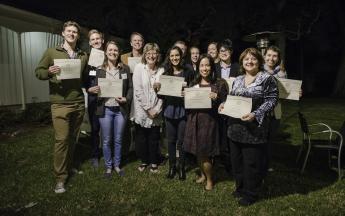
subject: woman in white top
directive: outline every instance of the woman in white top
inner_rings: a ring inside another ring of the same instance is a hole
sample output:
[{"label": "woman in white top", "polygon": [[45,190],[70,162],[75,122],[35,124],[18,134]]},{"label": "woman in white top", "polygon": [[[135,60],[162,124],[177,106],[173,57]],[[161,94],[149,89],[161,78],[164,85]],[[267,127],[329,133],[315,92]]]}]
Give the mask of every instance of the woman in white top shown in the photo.
[{"label": "woman in white top", "polygon": [[155,43],[149,43],[144,46],[143,53],[142,62],[135,67],[133,77],[133,87],[134,91],[133,100],[133,106],[131,110],[131,120],[135,122],[136,136],[135,138],[137,155],[141,160],[141,164],[138,168],[139,171],[144,171],[147,166],[151,163],[150,171],[154,173],[158,173],[158,151],[160,136],[160,129],[162,122],[161,112],[162,110],[162,100],[157,97],[157,93],[159,78],[164,71],[164,69],[158,66],[160,59],[160,51],[158,45]]}]

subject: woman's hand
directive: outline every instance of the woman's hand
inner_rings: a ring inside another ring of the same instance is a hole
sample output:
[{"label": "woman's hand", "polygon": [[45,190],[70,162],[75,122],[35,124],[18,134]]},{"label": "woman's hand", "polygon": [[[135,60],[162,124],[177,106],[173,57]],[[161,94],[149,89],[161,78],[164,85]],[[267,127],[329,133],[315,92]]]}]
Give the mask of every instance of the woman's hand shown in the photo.
[{"label": "woman's hand", "polygon": [[247,121],[251,122],[255,119],[255,115],[253,113],[250,113],[246,114],[243,116],[241,118],[242,121]]},{"label": "woman's hand", "polygon": [[54,66],[51,66],[48,68],[48,72],[51,76],[52,75],[59,73],[61,70],[59,66],[53,65]]},{"label": "woman's hand", "polygon": [[209,95],[209,97],[213,100],[217,99],[217,93],[213,92],[212,91]]},{"label": "woman's hand", "polygon": [[98,86],[93,86],[95,87],[90,87],[87,91],[89,92],[87,93],[98,94],[100,91],[100,87]]},{"label": "woman's hand", "polygon": [[126,97],[116,97],[115,99],[118,103],[123,104],[127,102]]},{"label": "woman's hand", "polygon": [[218,108],[218,113],[221,113],[223,111],[224,107],[224,103],[221,103]]},{"label": "woman's hand", "polygon": [[149,109],[148,111],[147,109],[148,117],[152,119],[156,117],[157,116],[157,112],[152,109]]},{"label": "woman's hand", "polygon": [[153,89],[157,92],[159,91],[161,87],[161,83],[157,82],[156,81],[153,85]]}]

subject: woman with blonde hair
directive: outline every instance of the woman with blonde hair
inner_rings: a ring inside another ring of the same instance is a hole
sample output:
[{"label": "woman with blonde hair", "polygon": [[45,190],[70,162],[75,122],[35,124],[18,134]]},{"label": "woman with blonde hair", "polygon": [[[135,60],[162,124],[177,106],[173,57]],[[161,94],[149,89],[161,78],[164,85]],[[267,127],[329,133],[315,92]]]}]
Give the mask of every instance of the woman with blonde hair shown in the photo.
[{"label": "woman with blonde hair", "polygon": [[150,170],[153,174],[158,172],[158,152],[160,136],[160,129],[162,122],[162,118],[161,114],[162,108],[162,99],[159,99],[157,95],[158,85],[160,75],[164,72],[163,68],[159,67],[160,57],[160,51],[159,46],[155,43],[148,43],[144,46],[142,60],[135,68],[133,75],[133,87],[134,91],[133,106],[131,110],[131,119],[135,125],[136,134],[135,141],[137,154],[141,161],[141,165],[137,168],[141,172],[145,170],[150,163]]}]

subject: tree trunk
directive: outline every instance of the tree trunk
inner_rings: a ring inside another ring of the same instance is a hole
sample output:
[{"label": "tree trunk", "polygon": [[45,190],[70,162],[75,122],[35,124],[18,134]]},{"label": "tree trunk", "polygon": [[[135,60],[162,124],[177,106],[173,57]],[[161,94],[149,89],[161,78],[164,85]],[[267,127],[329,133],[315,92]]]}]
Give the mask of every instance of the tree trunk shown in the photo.
[{"label": "tree trunk", "polygon": [[[343,42],[343,49],[341,57],[340,66],[339,66],[336,78],[335,83],[333,90],[333,95],[338,96],[345,96],[345,45]],[[341,32],[342,35],[345,36],[345,24],[342,7],[336,3],[338,3],[341,1],[332,1],[334,10],[336,12],[336,16],[338,21]],[[340,3],[340,4],[344,4],[342,3]]]}]

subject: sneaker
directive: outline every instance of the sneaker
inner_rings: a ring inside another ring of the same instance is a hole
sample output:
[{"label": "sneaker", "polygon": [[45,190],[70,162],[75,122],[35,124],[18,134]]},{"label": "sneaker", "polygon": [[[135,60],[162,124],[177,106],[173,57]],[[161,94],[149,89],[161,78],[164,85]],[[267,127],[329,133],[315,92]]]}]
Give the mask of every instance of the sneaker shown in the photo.
[{"label": "sneaker", "polygon": [[118,175],[122,177],[124,176],[124,171],[118,167],[115,167],[115,170]]},{"label": "sneaker", "polygon": [[79,174],[80,175],[85,173],[81,170],[76,169],[78,168],[72,168],[71,171],[72,174]]},{"label": "sneaker", "polygon": [[66,191],[65,187],[63,182],[57,182],[56,186],[55,187],[54,192],[58,194],[63,193]]}]

